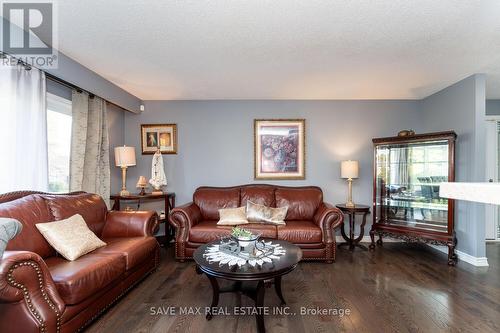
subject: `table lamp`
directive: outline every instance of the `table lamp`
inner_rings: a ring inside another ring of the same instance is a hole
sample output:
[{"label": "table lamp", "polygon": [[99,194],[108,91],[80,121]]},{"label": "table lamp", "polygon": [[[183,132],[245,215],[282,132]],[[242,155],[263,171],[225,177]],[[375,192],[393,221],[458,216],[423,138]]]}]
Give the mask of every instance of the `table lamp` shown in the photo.
[{"label": "table lamp", "polygon": [[148,185],[148,183],[145,177],[146,176],[140,176],[137,182],[136,187],[141,189],[139,195],[144,195],[146,194],[145,189]]},{"label": "table lamp", "polygon": [[120,192],[120,196],[126,196],[130,195],[130,192],[126,190],[126,173],[128,166],[136,166],[135,147],[121,146],[123,147],[115,147],[115,162],[116,166],[121,167],[122,171],[122,189]]},{"label": "table lamp", "polygon": [[346,179],[347,179],[348,183],[348,199],[346,203],[346,207],[352,208],[356,206],[355,205],[352,200],[352,180],[358,178],[359,172],[359,166],[358,161],[348,160],[346,161],[342,161],[341,164],[341,178]]}]

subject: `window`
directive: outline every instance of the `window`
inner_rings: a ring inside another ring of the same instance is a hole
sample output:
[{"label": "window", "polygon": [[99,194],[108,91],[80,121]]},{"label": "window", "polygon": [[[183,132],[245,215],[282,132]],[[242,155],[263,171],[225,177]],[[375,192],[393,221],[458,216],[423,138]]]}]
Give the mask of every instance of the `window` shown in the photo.
[{"label": "window", "polygon": [[69,192],[69,178],[70,156],[71,146],[72,110],[71,101],[67,99],[48,93],[47,94],[47,130],[48,152],[48,160],[49,192]]}]

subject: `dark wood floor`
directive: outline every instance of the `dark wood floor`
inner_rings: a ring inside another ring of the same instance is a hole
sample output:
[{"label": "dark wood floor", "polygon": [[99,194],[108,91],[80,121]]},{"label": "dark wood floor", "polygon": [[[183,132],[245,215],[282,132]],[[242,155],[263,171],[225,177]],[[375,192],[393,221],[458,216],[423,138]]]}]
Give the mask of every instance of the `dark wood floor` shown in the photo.
[{"label": "dark wood floor", "polygon": [[[288,316],[276,315],[266,316],[265,323],[268,332],[500,332],[500,244],[487,244],[487,252],[490,268],[476,268],[460,261],[456,268],[447,266],[444,255],[425,246],[396,243],[386,243],[374,253],[358,251],[351,253],[345,250],[339,250],[336,263],[330,265],[319,263],[300,263],[298,269],[283,278],[283,292],[292,312],[300,313],[300,307],[313,308],[339,308],[350,309],[351,315],[342,317],[325,315]],[[255,321],[253,316],[217,316],[211,321],[206,321],[203,315],[150,315],[151,306],[157,311],[158,307],[208,307],[211,300],[211,288],[206,277],[195,273],[193,262],[179,263],[174,261],[172,249],[164,252],[161,267],[107,312],[89,328],[89,332],[255,332]],[[250,299],[234,294],[223,294],[218,305],[231,309],[236,306],[252,306]],[[279,301],[272,289],[267,289],[265,302],[268,307],[279,306]]]}]

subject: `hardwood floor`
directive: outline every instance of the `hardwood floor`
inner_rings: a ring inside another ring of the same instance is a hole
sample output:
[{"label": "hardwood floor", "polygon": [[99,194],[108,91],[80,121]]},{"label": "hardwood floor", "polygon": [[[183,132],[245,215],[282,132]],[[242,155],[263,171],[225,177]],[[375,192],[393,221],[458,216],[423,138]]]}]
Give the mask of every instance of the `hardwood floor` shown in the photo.
[{"label": "hardwood floor", "polygon": [[[337,262],[333,264],[311,263],[300,263],[296,270],[283,278],[283,293],[291,312],[298,315],[269,315],[265,317],[266,332],[479,332],[500,332],[500,243],[487,244],[487,251],[490,267],[480,269],[460,261],[455,268],[446,266],[446,256],[420,244],[386,243],[383,248],[378,247],[374,253],[357,250],[353,254],[343,249],[337,252]],[[216,316],[210,321],[206,321],[204,315],[188,314],[176,315],[158,314],[160,308],[175,307],[177,314],[181,307],[199,307],[203,309],[211,303],[211,287],[206,276],[196,274],[193,262],[182,263],[174,262],[172,248],[162,253],[162,263],[159,269],[130,292],[89,328],[87,332],[256,332],[254,316]],[[219,306],[226,307],[231,311],[236,306],[253,306],[252,301],[237,294],[225,294],[220,297]],[[337,308],[350,309],[350,314],[342,317],[331,315],[300,315],[300,307],[331,309]],[[279,307],[280,302],[272,289],[266,289],[265,304],[269,307]],[[151,307],[155,310],[156,315],[151,315]]]}]

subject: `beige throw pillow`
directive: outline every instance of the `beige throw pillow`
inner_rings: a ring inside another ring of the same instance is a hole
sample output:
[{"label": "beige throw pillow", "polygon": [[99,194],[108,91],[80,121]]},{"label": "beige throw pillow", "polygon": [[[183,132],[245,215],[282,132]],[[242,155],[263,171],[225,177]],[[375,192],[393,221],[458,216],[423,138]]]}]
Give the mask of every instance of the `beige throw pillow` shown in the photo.
[{"label": "beige throw pillow", "polygon": [[247,217],[248,221],[253,222],[265,222],[280,225],[286,225],[284,220],[287,213],[288,207],[275,208],[269,207],[262,205],[256,204],[250,201],[247,201],[247,208],[246,206],[247,213]]},{"label": "beige throw pillow", "polygon": [[67,260],[73,261],[81,256],[106,245],[107,244],[102,241],[89,229],[82,216],[77,214],[66,219],[53,222],[35,224],[36,226],[43,236],[51,246]]},{"label": "beige throw pillow", "polygon": [[230,226],[235,225],[248,224],[248,221],[246,217],[246,208],[244,207],[238,207],[240,208],[235,208],[219,209],[219,213],[220,217],[219,222],[218,220],[217,225],[228,225]]}]

